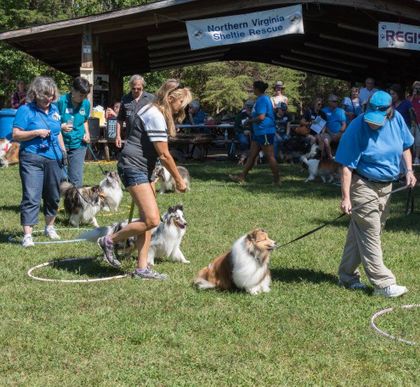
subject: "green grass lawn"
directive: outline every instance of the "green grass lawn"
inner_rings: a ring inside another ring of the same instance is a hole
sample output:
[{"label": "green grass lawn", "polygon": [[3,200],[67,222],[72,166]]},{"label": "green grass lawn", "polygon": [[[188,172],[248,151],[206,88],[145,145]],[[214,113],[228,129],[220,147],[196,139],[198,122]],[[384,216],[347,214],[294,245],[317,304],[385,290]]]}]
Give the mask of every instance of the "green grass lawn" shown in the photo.
[{"label": "green grass lawn", "polygon": [[[191,193],[158,195],[159,209],[183,202],[189,226],[181,248],[191,265],[162,262],[156,268],[170,276],[167,282],[137,281],[128,278],[109,282],[77,284],[44,283],[30,279],[26,273],[30,267],[56,258],[99,256],[100,250],[93,244],[39,245],[27,250],[8,242],[8,235],[22,232],[19,225],[20,182],[17,167],[0,170],[0,243],[0,385],[60,386],[136,386],[140,385],[191,386],[253,385],[257,386],[292,385],[420,385],[419,346],[409,346],[380,337],[369,328],[371,314],[385,307],[419,303],[420,231],[420,192],[417,188],[417,208],[415,214],[404,216],[406,191],[393,197],[392,214],[383,236],[384,261],[395,272],[398,282],[409,287],[409,293],[399,300],[388,300],[346,290],[337,286],[336,272],[344,243],[348,221],[345,217],[334,225],[273,253],[271,263],[273,281],[271,293],[253,296],[239,292],[199,292],[190,285],[196,273],[212,259],[229,248],[234,240],[254,227],[263,227],[280,245],[338,215],[340,190],[337,186],[303,182],[305,175],[297,166],[282,166],[283,184],[280,188],[272,186],[267,166],[258,167],[250,176],[248,184],[240,186],[227,181],[226,174],[240,170],[228,162],[188,164],[193,179]],[[59,264],[35,272],[45,277],[73,279],[112,275],[119,272],[98,261]],[[392,334],[420,342],[420,311],[415,309],[379,317],[378,326]],[[97,218],[102,226],[128,217],[130,196],[126,192],[118,214],[101,213]],[[97,165],[86,164],[85,184],[97,184],[102,177]],[[57,225],[65,228],[64,214],[61,209]],[[62,232],[67,239],[77,237],[77,231]],[[124,268],[129,270],[135,263],[124,262]]]}]

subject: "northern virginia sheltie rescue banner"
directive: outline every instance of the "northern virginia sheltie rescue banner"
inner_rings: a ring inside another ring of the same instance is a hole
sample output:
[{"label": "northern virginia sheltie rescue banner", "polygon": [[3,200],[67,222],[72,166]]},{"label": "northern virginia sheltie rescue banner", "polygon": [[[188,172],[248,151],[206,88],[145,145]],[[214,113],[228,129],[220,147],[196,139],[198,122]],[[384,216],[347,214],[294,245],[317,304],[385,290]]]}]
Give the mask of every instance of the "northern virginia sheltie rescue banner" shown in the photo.
[{"label": "northern virginia sheltie rescue banner", "polygon": [[420,51],[420,26],[411,25],[396,23],[380,22],[378,25],[378,48],[393,48],[415,50]]},{"label": "northern virginia sheltie rescue banner", "polygon": [[216,18],[186,21],[186,25],[191,49],[194,50],[210,47],[235,44],[276,37],[289,34],[304,34],[302,11],[302,5],[296,5],[277,9],[273,9],[265,11]]}]

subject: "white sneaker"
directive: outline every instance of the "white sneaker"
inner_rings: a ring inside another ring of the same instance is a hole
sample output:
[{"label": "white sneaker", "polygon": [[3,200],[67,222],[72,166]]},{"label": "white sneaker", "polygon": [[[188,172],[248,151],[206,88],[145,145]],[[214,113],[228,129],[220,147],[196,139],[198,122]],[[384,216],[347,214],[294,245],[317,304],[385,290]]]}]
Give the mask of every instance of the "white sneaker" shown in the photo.
[{"label": "white sneaker", "polygon": [[33,247],[34,245],[33,239],[31,234],[25,234],[22,240],[22,246],[25,248],[29,247]]},{"label": "white sneaker", "polygon": [[387,298],[391,298],[398,297],[408,292],[408,290],[405,286],[401,286],[394,284],[396,285],[391,285],[387,287],[383,288],[375,288],[374,293],[374,295],[378,295],[383,296]]},{"label": "white sneaker", "polygon": [[59,235],[57,233],[54,226],[45,226],[44,232],[45,236],[46,236],[53,240],[57,240],[61,239]]}]

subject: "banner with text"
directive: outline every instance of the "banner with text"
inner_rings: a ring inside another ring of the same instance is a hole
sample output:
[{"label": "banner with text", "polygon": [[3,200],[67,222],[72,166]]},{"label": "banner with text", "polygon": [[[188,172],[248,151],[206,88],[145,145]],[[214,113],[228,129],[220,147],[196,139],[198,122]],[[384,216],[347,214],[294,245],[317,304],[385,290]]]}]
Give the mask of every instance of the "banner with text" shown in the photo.
[{"label": "banner with text", "polygon": [[378,48],[393,48],[415,50],[420,51],[420,26],[411,25],[396,23],[380,22],[378,26]]},{"label": "banner with text", "polygon": [[191,49],[194,50],[210,47],[242,43],[251,41],[271,38],[289,34],[304,34],[302,11],[302,5],[293,6],[246,14],[190,21],[186,21],[186,25]]}]

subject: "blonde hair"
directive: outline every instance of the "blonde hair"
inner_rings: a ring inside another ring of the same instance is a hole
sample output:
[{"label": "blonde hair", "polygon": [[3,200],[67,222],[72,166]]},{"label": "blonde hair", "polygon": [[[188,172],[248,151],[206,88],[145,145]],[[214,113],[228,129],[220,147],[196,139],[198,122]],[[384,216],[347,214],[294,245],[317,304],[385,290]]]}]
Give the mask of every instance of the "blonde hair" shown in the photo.
[{"label": "blonde hair", "polygon": [[58,99],[59,95],[57,86],[53,79],[49,77],[37,76],[31,83],[28,89],[27,96],[27,102],[36,102],[38,98],[46,96],[53,96],[55,101]]},{"label": "blonde hair", "polygon": [[176,79],[168,79],[163,83],[156,93],[156,98],[160,98],[164,96],[167,92],[175,89],[179,87],[180,86],[180,82]]},{"label": "blonde hair", "polygon": [[[170,136],[174,137],[176,134],[175,121],[180,123],[184,120],[185,116],[185,109],[187,105],[191,102],[192,98],[191,91],[187,88],[181,87],[179,83],[175,79],[170,79],[165,82],[160,88],[156,94],[156,97],[153,103],[161,112],[165,119],[168,130]],[[183,102],[180,111],[176,113],[173,112],[169,100],[169,96],[176,100],[183,99]]]}]

